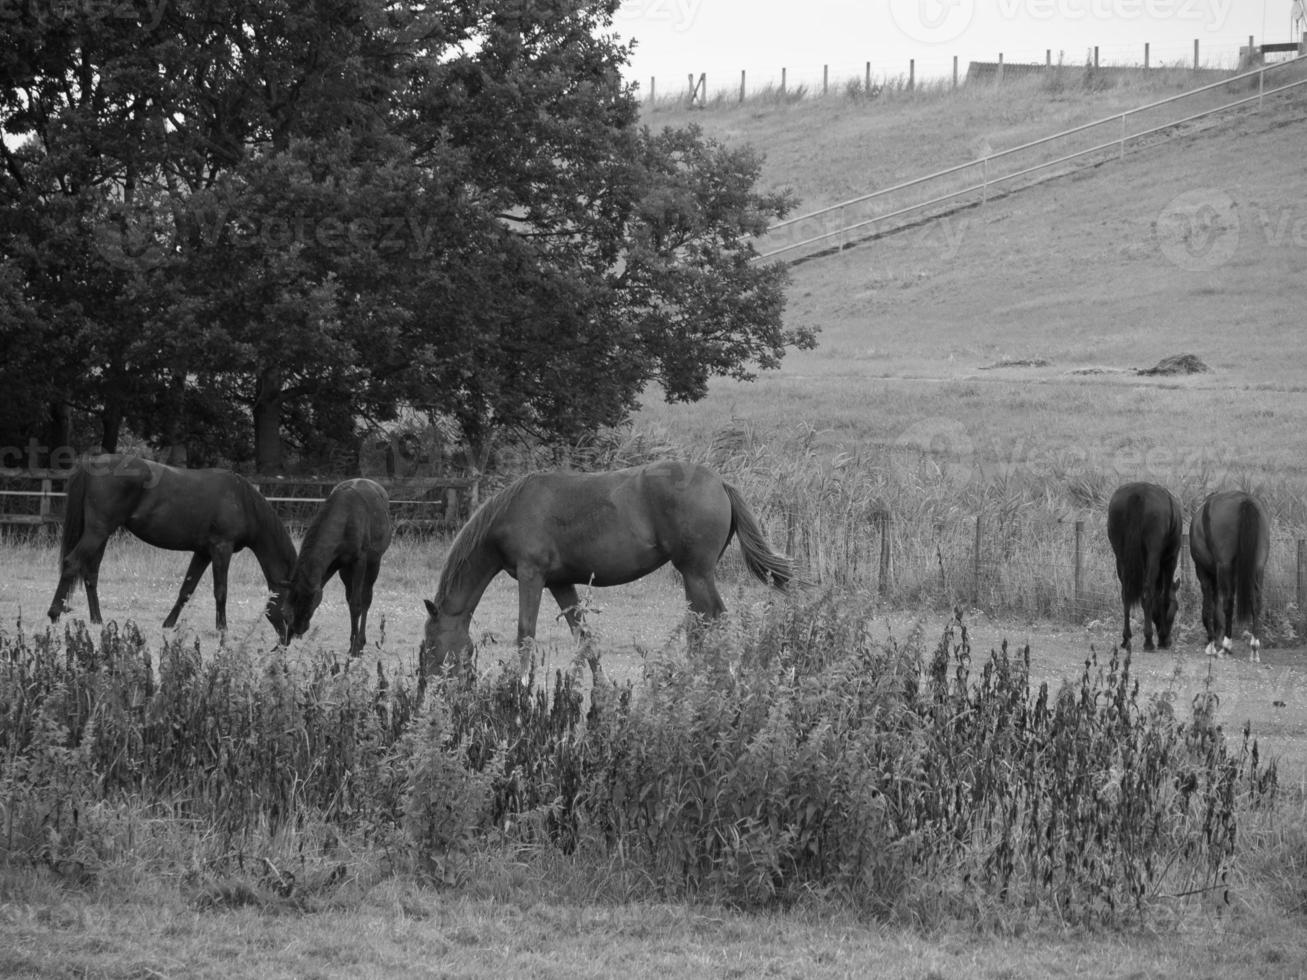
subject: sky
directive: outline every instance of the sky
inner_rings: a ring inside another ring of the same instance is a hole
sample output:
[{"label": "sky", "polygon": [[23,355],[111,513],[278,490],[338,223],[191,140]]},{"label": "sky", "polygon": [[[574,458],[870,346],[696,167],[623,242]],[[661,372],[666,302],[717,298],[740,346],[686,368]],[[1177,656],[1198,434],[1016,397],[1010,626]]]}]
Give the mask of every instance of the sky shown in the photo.
[{"label": "sky", "polygon": [[1202,62],[1233,68],[1241,44],[1252,34],[1258,43],[1290,41],[1292,0],[625,0],[614,21],[615,33],[638,42],[629,74],[647,96],[650,76],[655,77],[659,94],[684,89],[687,74],[707,73],[710,91],[739,87],[740,70],[748,72],[748,88],[779,81],[781,67],[786,67],[788,84],[820,82],[823,65],[829,65],[832,81],[861,76],[868,61],[875,76],[907,74],[909,59],[915,59],[918,78],[949,76],[955,54],[963,75],[970,60],[1019,62],[1044,61],[1046,49],[1068,64],[1084,64],[1090,48],[1099,46],[1100,63],[1142,63],[1144,42],[1150,42],[1150,63],[1192,62],[1194,40],[1198,38]]}]

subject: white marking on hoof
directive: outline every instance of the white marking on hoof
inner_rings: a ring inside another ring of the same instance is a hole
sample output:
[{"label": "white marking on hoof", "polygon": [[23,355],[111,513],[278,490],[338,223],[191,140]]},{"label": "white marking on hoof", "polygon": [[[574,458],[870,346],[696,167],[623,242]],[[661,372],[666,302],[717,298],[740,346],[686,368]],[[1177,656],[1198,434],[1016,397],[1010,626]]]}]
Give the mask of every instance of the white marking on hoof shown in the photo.
[{"label": "white marking on hoof", "polygon": [[1217,657],[1219,654],[1219,650],[1215,643],[1210,640],[1205,649],[1205,652],[1208,657]]},{"label": "white marking on hoof", "polygon": [[1223,657],[1231,654],[1233,647],[1232,641],[1229,636],[1225,636],[1222,641],[1221,648],[1221,656]]},{"label": "white marking on hoof", "polygon": [[1250,640],[1250,646],[1249,661],[1255,663],[1261,663],[1260,652],[1261,645],[1260,640],[1254,636]]}]

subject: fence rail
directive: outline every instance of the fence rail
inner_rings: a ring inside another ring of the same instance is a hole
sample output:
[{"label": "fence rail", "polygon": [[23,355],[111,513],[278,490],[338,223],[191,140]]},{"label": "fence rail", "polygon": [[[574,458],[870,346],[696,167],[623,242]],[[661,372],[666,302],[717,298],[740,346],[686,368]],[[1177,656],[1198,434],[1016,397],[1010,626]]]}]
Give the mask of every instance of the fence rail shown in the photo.
[{"label": "fence rail", "polygon": [[986,202],[992,196],[1030,186],[1115,156],[1123,158],[1128,148],[1219,112],[1254,106],[1307,84],[1307,54],[1273,65],[1265,65],[1191,90],[938,171],[773,224],[758,241],[758,261],[785,255],[790,260],[844,248],[911,224]]},{"label": "fence rail", "polygon": [[[391,494],[391,515],[398,529],[431,530],[456,527],[474,508],[480,492],[480,479],[464,477],[439,477],[403,480],[376,479]],[[69,470],[0,468],[0,526],[29,527],[54,526],[62,523],[64,492],[59,488],[70,474]],[[273,505],[282,520],[293,526],[306,526],[325,499],[328,491],[340,481],[311,478],[252,476],[249,480]]]}]

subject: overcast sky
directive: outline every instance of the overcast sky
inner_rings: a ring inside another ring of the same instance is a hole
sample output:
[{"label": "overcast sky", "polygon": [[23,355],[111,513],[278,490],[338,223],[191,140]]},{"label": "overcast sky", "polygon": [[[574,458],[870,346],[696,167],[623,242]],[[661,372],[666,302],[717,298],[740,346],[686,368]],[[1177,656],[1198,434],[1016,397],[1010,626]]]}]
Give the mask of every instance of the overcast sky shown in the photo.
[{"label": "overcast sky", "polygon": [[787,67],[789,82],[820,80],[823,64],[829,64],[833,79],[860,75],[868,60],[876,74],[906,74],[908,61],[915,57],[919,77],[949,75],[954,54],[964,74],[969,60],[996,60],[1001,51],[1006,61],[1043,61],[1046,48],[1069,64],[1084,64],[1089,48],[1098,44],[1102,63],[1142,61],[1144,41],[1150,42],[1152,63],[1192,62],[1193,40],[1198,38],[1202,60],[1233,67],[1239,45],[1253,34],[1259,43],[1289,41],[1292,0],[626,0],[615,20],[615,31],[638,42],[630,73],[646,95],[650,76],[659,77],[658,90],[667,93],[684,86],[687,73],[708,72],[710,89],[738,87],[740,70],[749,72],[749,86],[779,80],[780,68]]}]

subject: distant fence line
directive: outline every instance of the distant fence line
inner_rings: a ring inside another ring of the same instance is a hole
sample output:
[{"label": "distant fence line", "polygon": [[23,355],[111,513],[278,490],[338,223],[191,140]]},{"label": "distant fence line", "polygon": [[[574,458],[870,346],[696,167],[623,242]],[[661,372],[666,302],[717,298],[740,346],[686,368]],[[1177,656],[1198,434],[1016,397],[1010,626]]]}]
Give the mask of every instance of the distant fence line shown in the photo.
[{"label": "distant fence line", "polygon": [[[388,490],[392,517],[399,530],[435,530],[456,528],[478,502],[481,480],[463,477],[428,477],[404,479],[371,477]],[[0,526],[32,527],[61,525],[65,493],[59,488],[71,473],[68,469],[0,469]],[[293,526],[307,526],[329,491],[341,480],[306,477],[246,476],[272,505],[282,520]]]},{"label": "distant fence line", "polygon": [[[732,80],[711,90],[708,72],[688,73],[684,91],[673,84],[663,97],[685,99],[690,105],[705,105],[715,99],[734,98],[741,103],[751,95],[772,89],[781,95],[790,94],[795,85],[826,97],[832,85],[855,86],[870,94],[893,79],[909,90],[927,81],[946,82],[955,89],[964,84],[995,83],[1049,71],[1092,68],[1107,75],[1137,75],[1142,71],[1173,71],[1181,68],[1201,77],[1216,77],[1265,58],[1268,53],[1307,52],[1307,41],[1255,44],[1250,34],[1247,45],[1201,45],[1198,38],[1192,40],[1192,52],[1167,60],[1159,57],[1151,42],[1145,42],[1124,60],[1103,58],[1098,44],[1087,48],[1084,62],[1066,62],[1063,51],[1055,64],[1051,47],[1044,50],[1044,61],[1012,61],[999,51],[995,62],[969,61],[965,74],[961,74],[959,56],[951,56],[951,70],[925,69],[914,57],[895,69],[865,61],[861,74],[850,68],[839,69],[834,76],[828,63],[818,71],[793,72],[787,67],[781,67],[778,74],[765,75],[761,85],[751,88],[747,70],[740,69],[738,85]],[[652,104],[660,98],[657,76],[651,76],[646,100]]]},{"label": "distant fence line", "polygon": [[[1018,526],[994,512],[934,523],[928,528],[883,512],[866,515],[858,533],[838,532],[793,519],[793,513],[774,502],[758,511],[774,543],[799,562],[805,574],[819,586],[860,588],[898,606],[955,605],[992,612],[1081,621],[1121,616],[1120,587],[1106,530],[1106,515],[1087,514],[1076,520],[1046,520]],[[1264,605],[1267,621],[1301,627],[1307,591],[1307,530],[1273,526],[1271,551],[1265,576]],[[1192,566],[1187,530],[1183,535],[1177,575],[1185,621],[1200,621],[1201,595]],[[723,558],[725,578],[748,578],[737,549],[728,548]]]},{"label": "distant fence line", "polygon": [[1299,55],[1271,65],[1262,65],[1186,91],[1002,150],[986,150],[980,157],[772,224],[758,240],[758,261],[785,254],[787,262],[839,250],[928,219],[986,202],[991,196],[1038,184],[1113,157],[1124,158],[1127,149],[1165,138],[1167,134],[1212,114],[1239,108],[1257,110],[1265,100],[1307,84],[1307,56]]},{"label": "distant fence line", "polygon": [[[775,544],[800,562],[805,574],[819,586],[860,588],[902,605],[955,604],[992,612],[1082,620],[1120,615],[1120,593],[1104,515],[1086,514],[1075,520],[1016,523],[993,512],[947,521],[899,521],[889,512],[840,515],[839,527],[823,525],[820,516],[804,515],[796,507],[775,499],[759,505],[758,514]],[[477,480],[453,477],[381,482],[392,491],[392,514],[401,529],[452,531],[466,517],[479,489]],[[1266,573],[1265,604],[1268,617],[1301,626],[1302,610],[1307,609],[1307,529],[1278,528],[1273,521],[1271,554]],[[56,528],[61,524],[64,494],[54,488],[69,475],[64,470],[0,470],[0,525]],[[335,480],[250,477],[289,525],[306,526]],[[1196,619],[1200,597],[1190,558],[1187,532],[1183,537],[1178,574],[1185,617]],[[724,577],[742,580],[748,576],[737,548],[728,548],[722,560]],[[14,483],[39,482],[38,490],[15,490]]]}]

